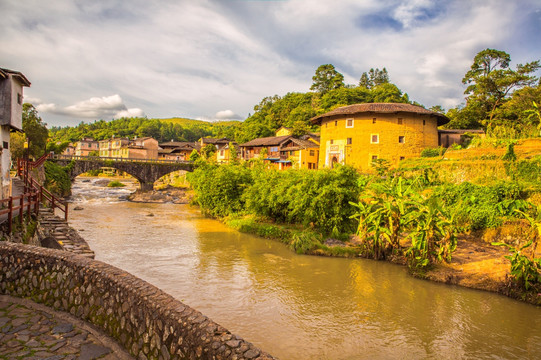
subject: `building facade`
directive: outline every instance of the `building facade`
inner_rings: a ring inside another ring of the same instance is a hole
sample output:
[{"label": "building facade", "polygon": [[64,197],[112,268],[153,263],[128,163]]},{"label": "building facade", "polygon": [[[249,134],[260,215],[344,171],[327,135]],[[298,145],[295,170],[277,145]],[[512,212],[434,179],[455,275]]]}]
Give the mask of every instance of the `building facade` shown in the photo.
[{"label": "building facade", "polygon": [[346,164],[367,172],[373,171],[372,162],[378,159],[385,159],[395,166],[403,159],[420,156],[423,149],[428,148],[438,147],[438,127],[448,122],[448,118],[441,114],[410,104],[386,103],[369,103],[352,105],[339,108],[311,119],[312,123],[321,126],[319,166],[331,168],[336,164]]},{"label": "building facade", "polygon": [[2,198],[8,198],[11,194],[11,187],[10,170],[11,166],[10,135],[12,131],[22,131],[23,93],[23,88],[32,85],[22,73],[8,69],[0,68],[0,153],[0,178],[1,194]]},{"label": "building facade", "polygon": [[137,138],[131,141],[127,138],[115,138],[99,141],[99,156],[101,157],[148,160],[158,160],[158,149],[159,151],[158,141],[150,137]]},{"label": "building facade", "polygon": [[92,152],[92,154],[99,154],[99,142],[90,137],[85,137],[75,144],[75,155],[78,156],[90,156]]},{"label": "building facade", "polygon": [[158,158],[162,160],[175,161],[188,161],[190,156],[195,149],[198,153],[201,148],[200,142],[179,142],[172,141],[168,142],[159,144]]}]

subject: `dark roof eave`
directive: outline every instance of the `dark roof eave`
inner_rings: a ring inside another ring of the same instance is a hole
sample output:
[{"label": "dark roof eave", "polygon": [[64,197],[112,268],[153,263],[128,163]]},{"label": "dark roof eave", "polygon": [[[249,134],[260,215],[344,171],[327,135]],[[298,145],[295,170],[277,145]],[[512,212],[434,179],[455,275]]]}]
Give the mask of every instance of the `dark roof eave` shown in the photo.
[{"label": "dark roof eave", "polygon": [[[357,104],[341,107],[320,115],[314,117],[310,119],[311,123],[320,125],[324,118],[332,118],[337,116],[341,117],[351,115],[351,116],[362,113],[383,113],[387,114],[404,113],[412,113],[420,115],[426,115],[436,117],[437,121],[437,126],[441,126],[448,123],[451,120],[444,115],[434,112],[415,105],[398,103],[364,103],[362,104]],[[391,108],[395,105],[395,109]]]}]

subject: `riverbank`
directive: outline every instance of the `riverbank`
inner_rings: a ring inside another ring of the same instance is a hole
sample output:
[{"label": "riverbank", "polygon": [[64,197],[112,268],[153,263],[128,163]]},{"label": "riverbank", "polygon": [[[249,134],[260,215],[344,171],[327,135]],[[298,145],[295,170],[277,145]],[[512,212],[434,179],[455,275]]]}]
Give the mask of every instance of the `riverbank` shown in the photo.
[{"label": "riverbank", "polygon": [[[421,273],[413,273],[412,275],[423,279],[480,290],[495,292],[536,305],[541,305],[541,289],[532,289],[526,292],[517,286],[510,278],[510,262],[505,256],[510,254],[505,248],[491,245],[492,241],[501,241],[496,238],[487,236],[488,232],[499,232],[493,229],[484,234],[483,232],[467,235],[463,234],[459,236],[456,250],[453,254],[451,262],[436,264],[426,271]],[[297,225],[286,225],[268,221],[254,216],[232,216],[221,219],[227,226],[239,231],[282,242],[293,251],[299,254],[340,257],[364,257],[360,240],[354,236],[344,236],[340,239],[324,238],[316,231]],[[167,187],[149,192],[137,191],[126,197],[129,201],[137,203],[163,203],[188,204],[192,202],[193,192],[189,188]],[[405,256],[396,255],[385,260],[406,266]]]},{"label": "riverbank", "polygon": [[[453,253],[451,262],[435,264],[428,271],[421,273],[410,273],[416,277],[437,282],[461,286],[478,290],[494,292],[541,307],[541,288],[537,286],[525,291],[515,284],[510,277],[510,262],[505,256],[510,254],[505,248],[485,242],[481,233],[477,233],[473,235],[462,234],[458,239],[456,249]],[[358,237],[351,235],[347,241],[332,239],[320,239],[319,235],[310,230],[306,231],[299,227],[284,226],[279,224],[267,223],[261,220],[248,217],[243,219],[235,218],[230,218],[222,220],[228,225],[239,231],[279,241],[287,245],[292,250],[300,254],[323,256],[346,257],[364,257]],[[406,261],[405,257],[397,255],[385,259],[393,263],[406,266]]]},{"label": "riverbank", "polygon": [[[437,264],[424,273],[412,273],[413,276],[432,281],[465,287],[480,290],[494,292],[541,307],[541,289],[533,288],[527,292],[516,286],[510,277],[510,262],[505,256],[510,254],[504,247],[494,246],[483,240],[483,234],[477,233],[473,235],[461,235],[458,239],[457,248],[453,254],[451,262]],[[350,258],[363,257],[359,239],[355,236],[349,236],[345,241],[329,238],[323,239],[318,233],[300,226],[285,225],[268,222],[251,216],[244,217],[229,217],[220,220],[228,226],[238,231],[282,242],[293,251],[299,254]],[[130,196],[129,200],[135,202],[189,204],[193,195],[188,189],[167,188],[144,193],[136,192]],[[406,267],[406,259],[402,256],[393,256],[386,260]]]}]

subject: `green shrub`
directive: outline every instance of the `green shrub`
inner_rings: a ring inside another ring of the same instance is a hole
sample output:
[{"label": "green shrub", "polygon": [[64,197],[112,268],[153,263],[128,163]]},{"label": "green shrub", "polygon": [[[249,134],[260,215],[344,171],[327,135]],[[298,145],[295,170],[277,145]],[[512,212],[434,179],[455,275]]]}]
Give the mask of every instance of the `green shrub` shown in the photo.
[{"label": "green shrub", "polygon": [[506,217],[515,217],[515,210],[525,210],[529,208],[529,204],[525,201],[527,194],[523,189],[520,183],[513,181],[499,181],[492,184],[482,185],[478,185],[466,182],[459,185],[447,184],[436,188],[433,193],[433,197],[441,199],[443,205],[456,214],[456,220],[458,224],[466,229],[476,230],[478,229],[493,228],[499,226]]},{"label": "green shrub", "polygon": [[110,182],[109,182],[107,186],[110,187],[114,188],[118,187],[122,187],[127,186],[121,182],[117,180],[115,180]]},{"label": "green shrub", "polygon": [[446,149],[442,147],[438,147],[436,148],[427,148],[423,149],[421,153],[421,157],[434,157],[443,156],[444,152],[445,154]]},{"label": "green shrub", "polygon": [[71,164],[65,167],[60,166],[52,162],[48,161],[44,163],[45,173],[45,181],[44,185],[48,190],[57,195],[62,197],[70,195],[71,189],[71,180],[69,176],[70,170],[73,165]]},{"label": "green shrub", "polygon": [[350,233],[354,230],[354,225],[350,218],[355,209],[349,203],[357,201],[359,190],[358,180],[359,176],[354,168],[343,166],[332,169],[328,169],[316,171],[306,170],[291,170],[287,171],[267,170],[254,170],[253,178],[254,184],[246,190],[243,196],[246,204],[246,209],[250,213],[270,218],[277,222],[302,224],[307,227],[312,226],[323,234]]},{"label": "green shrub", "polygon": [[194,202],[200,206],[203,212],[215,217],[224,217],[233,214],[238,214],[244,212],[245,204],[242,195],[246,188],[252,184],[252,175],[249,169],[239,165],[214,165],[203,163],[192,173],[187,175],[187,178],[195,192]]}]

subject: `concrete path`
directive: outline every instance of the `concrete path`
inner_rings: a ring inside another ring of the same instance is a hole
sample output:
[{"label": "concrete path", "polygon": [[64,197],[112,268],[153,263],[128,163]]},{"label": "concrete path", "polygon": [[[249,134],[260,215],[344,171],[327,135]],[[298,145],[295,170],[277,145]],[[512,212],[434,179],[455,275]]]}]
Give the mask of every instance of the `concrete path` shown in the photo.
[{"label": "concrete path", "polygon": [[0,359],[26,359],[71,360],[77,359],[84,360],[99,359],[110,360],[115,359],[126,360],[134,359],[112,339],[102,334],[90,325],[74,317],[67,313],[55,311],[49,308],[26,299],[22,299],[4,295],[0,295]]}]

